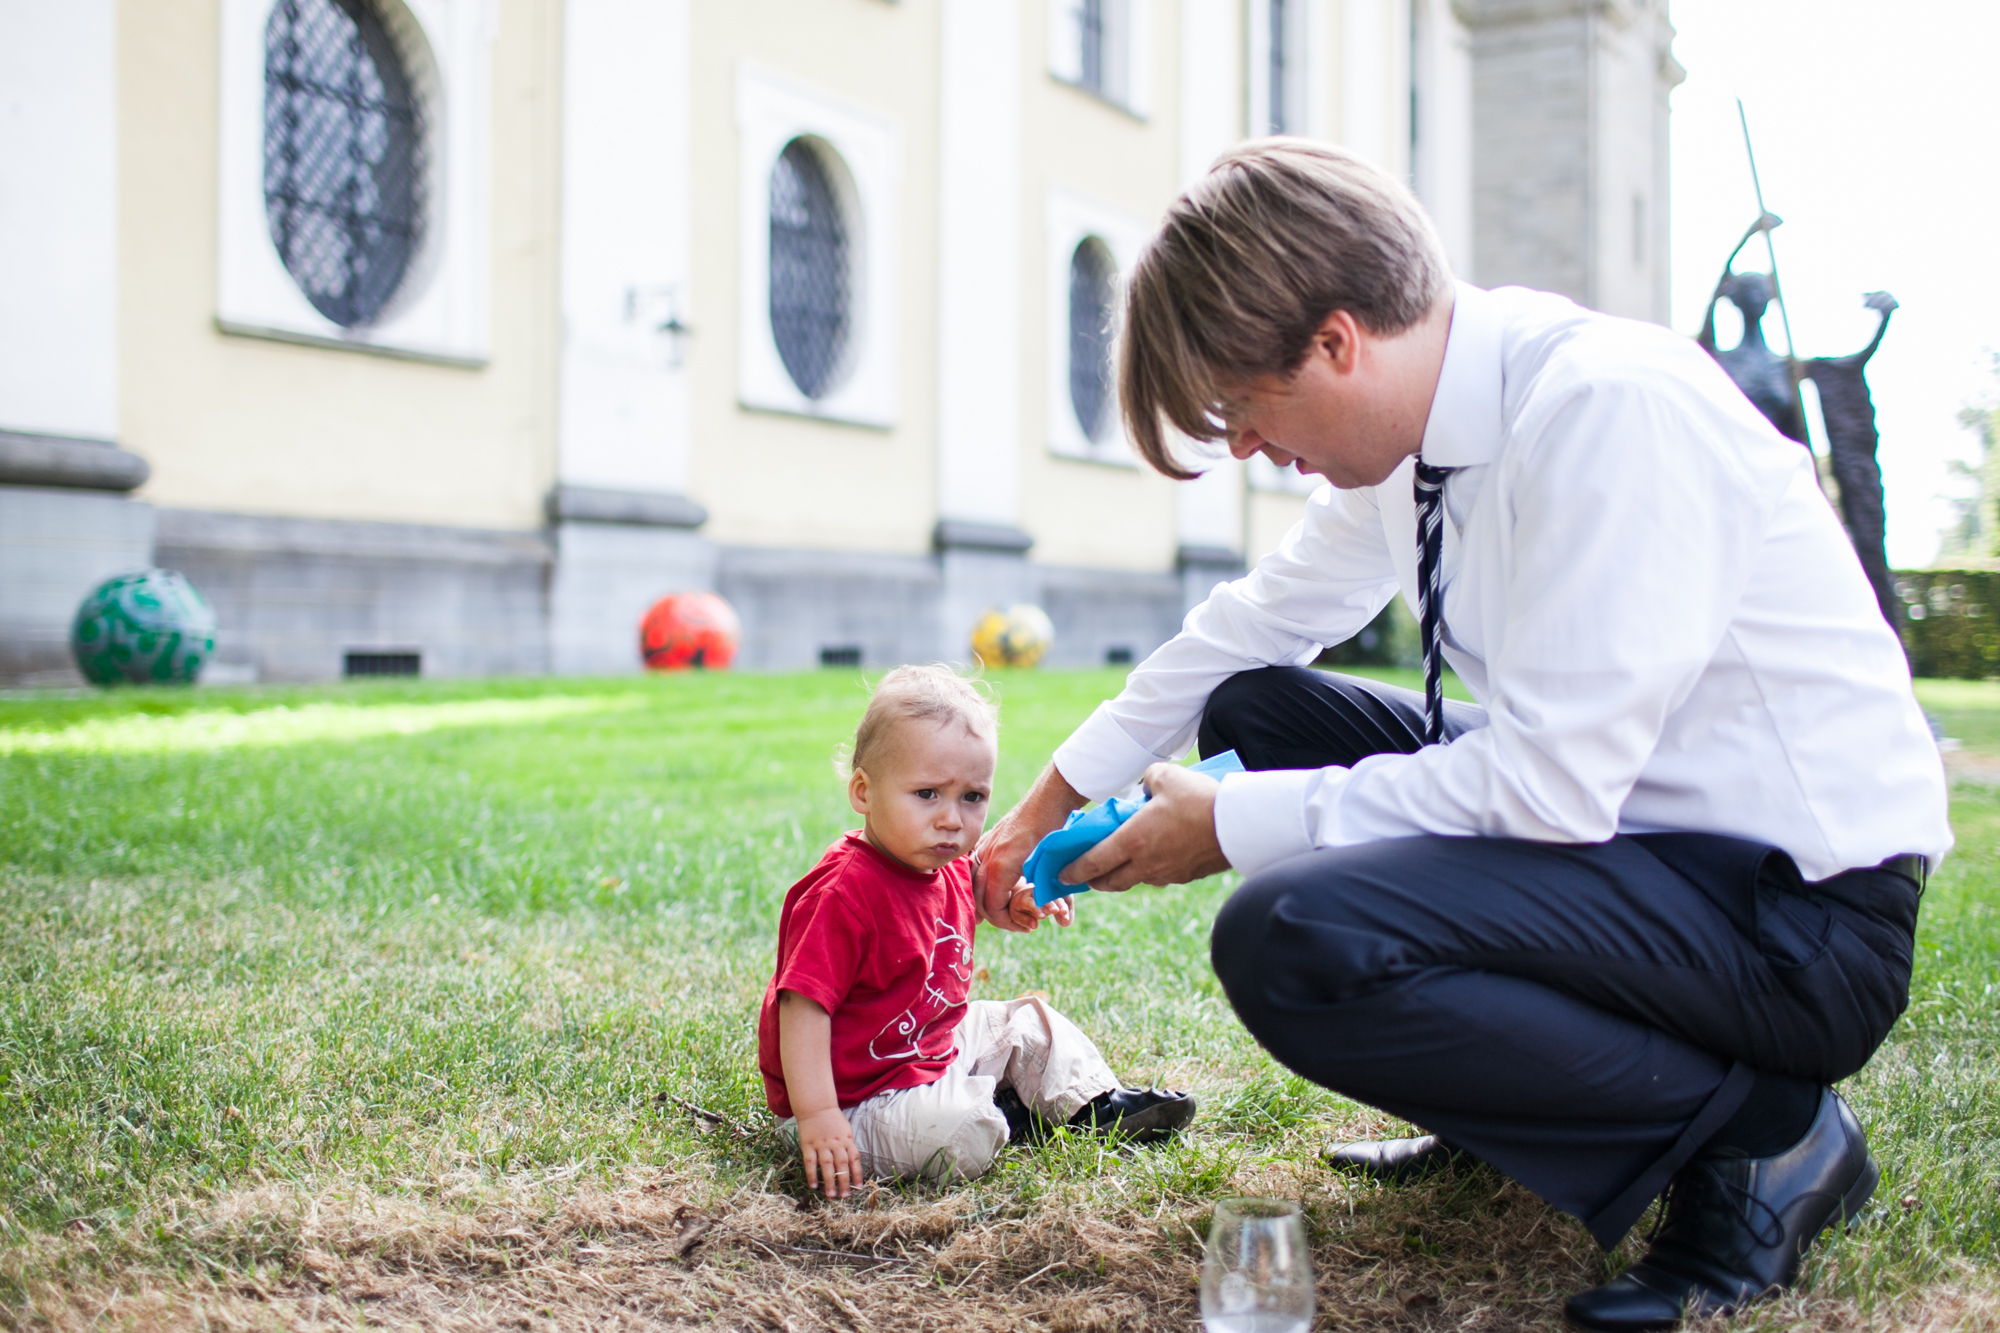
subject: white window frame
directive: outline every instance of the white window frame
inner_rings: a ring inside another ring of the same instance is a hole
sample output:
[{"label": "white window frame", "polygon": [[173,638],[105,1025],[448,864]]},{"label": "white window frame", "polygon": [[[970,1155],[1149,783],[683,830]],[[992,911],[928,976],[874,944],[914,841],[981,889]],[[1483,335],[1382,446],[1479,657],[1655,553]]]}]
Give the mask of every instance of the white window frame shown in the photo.
[{"label": "white window frame", "polygon": [[264,195],[265,30],[276,0],[221,0],[216,322],[226,332],[475,366],[484,365],[490,353],[490,164],[492,0],[375,0],[404,57],[413,86],[423,99],[426,126],[427,182],[423,238],[396,295],[377,319],[362,327],[344,328],[317,312],[292,278],[270,235]]},{"label": "white window frame", "polygon": [[[902,139],[899,123],[746,61],[738,65],[737,122],[739,133],[739,313],[738,400],[743,407],[887,429],[896,423],[898,325],[896,267]],[[845,367],[834,389],[816,400],[799,389],[784,366],[770,322],[770,180],[777,160],[789,143],[802,136],[819,140],[839,160],[829,173],[845,208],[850,261],[852,311]]]},{"label": "white window frame", "polygon": [[1060,457],[1136,468],[1138,461],[1115,407],[1115,375],[1112,423],[1102,440],[1091,441],[1078,421],[1070,393],[1070,279],[1073,251],[1087,238],[1094,237],[1104,242],[1117,268],[1113,309],[1121,309],[1125,282],[1149,229],[1132,217],[1061,189],[1050,189],[1046,206],[1046,255],[1047,425],[1050,452]]},{"label": "white window frame", "polygon": [[1279,133],[1310,137],[1320,135],[1319,98],[1314,94],[1324,69],[1318,55],[1324,36],[1321,0],[1291,0],[1285,22],[1287,31],[1282,34],[1293,74],[1286,95],[1286,126],[1275,126],[1270,115],[1270,58],[1272,37],[1269,0],[1248,0],[1247,64],[1245,84],[1247,98],[1246,119],[1247,134],[1254,138]]},{"label": "white window frame", "polygon": [[1049,39],[1048,66],[1053,78],[1104,100],[1142,119],[1150,115],[1151,0],[1104,0],[1104,86],[1098,89],[1083,83],[1081,0],[1046,0]]}]

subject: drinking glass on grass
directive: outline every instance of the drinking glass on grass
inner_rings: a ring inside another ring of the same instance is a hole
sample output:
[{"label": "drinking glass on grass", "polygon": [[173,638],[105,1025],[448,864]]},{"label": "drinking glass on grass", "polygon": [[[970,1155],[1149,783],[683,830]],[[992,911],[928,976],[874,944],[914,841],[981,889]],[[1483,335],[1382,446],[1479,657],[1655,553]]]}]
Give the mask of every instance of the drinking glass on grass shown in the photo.
[{"label": "drinking glass on grass", "polygon": [[1219,1201],[1210,1227],[1201,1274],[1201,1310],[1205,1333],[1307,1333],[1315,1307],[1315,1289],[1302,1215],[1297,1203],[1282,1199],[1238,1198]]}]

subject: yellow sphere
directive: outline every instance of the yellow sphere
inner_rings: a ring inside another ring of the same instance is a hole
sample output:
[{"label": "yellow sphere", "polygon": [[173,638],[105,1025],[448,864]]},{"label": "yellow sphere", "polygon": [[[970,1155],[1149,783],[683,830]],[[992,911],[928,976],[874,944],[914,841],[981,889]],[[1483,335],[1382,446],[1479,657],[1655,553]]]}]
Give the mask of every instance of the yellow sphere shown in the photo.
[{"label": "yellow sphere", "polygon": [[1020,604],[1006,610],[991,607],[982,615],[972,633],[971,648],[976,658],[983,666],[1032,667],[1042,659],[1053,642],[1054,632],[1050,619],[1042,609],[1030,604]]}]

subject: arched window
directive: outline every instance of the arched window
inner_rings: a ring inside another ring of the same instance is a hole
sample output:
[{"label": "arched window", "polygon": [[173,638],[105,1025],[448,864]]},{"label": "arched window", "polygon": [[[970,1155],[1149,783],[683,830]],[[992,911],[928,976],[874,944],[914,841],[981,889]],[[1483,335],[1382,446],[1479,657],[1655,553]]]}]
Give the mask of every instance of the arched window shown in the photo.
[{"label": "arched window", "polygon": [[425,151],[423,113],[401,55],[371,0],[277,0],[265,29],[264,194],[270,234],[288,272],[317,311],[343,328],[369,324],[387,307],[407,276],[423,235]]},{"label": "arched window", "polygon": [[1072,253],[1070,263],[1069,306],[1069,386],[1072,405],[1084,436],[1094,443],[1105,439],[1110,423],[1112,373],[1110,354],[1116,285],[1116,267],[1107,244],[1093,235],[1082,240]]},{"label": "arched window", "polygon": [[824,149],[799,137],[786,145],[772,171],[770,183],[770,321],[779,356],[796,387],[810,399],[819,399],[834,389],[845,366],[853,321],[848,226]]}]

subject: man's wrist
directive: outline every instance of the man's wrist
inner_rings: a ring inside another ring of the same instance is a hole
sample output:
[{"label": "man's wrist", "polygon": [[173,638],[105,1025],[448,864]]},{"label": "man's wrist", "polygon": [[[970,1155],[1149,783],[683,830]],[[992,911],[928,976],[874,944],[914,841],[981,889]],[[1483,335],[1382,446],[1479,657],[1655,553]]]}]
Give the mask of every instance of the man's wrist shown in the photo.
[{"label": "man's wrist", "polygon": [[1058,825],[1070,813],[1088,803],[1088,798],[1071,785],[1055,764],[1050,762],[1036,788],[1037,806],[1036,813],[1043,816],[1037,823],[1049,823],[1051,819]]}]

